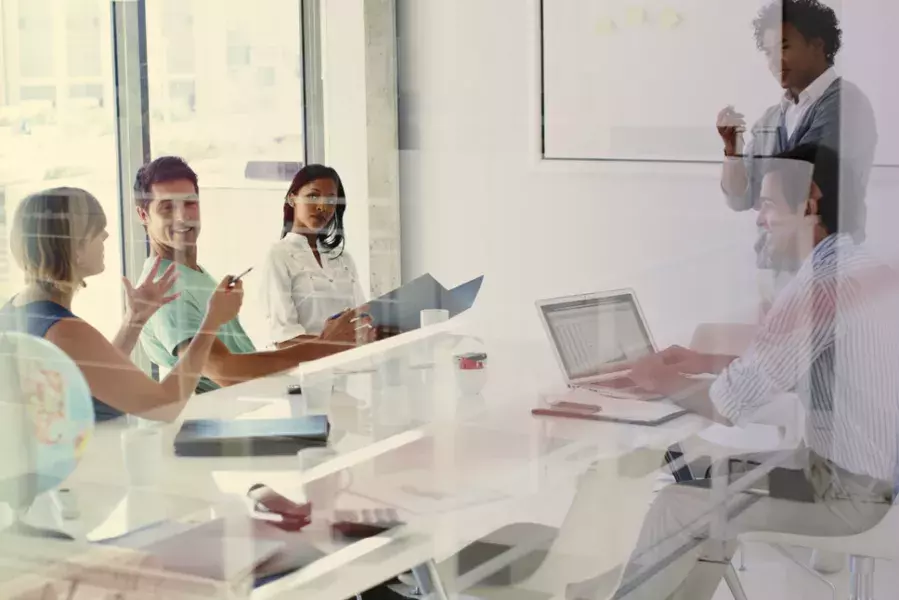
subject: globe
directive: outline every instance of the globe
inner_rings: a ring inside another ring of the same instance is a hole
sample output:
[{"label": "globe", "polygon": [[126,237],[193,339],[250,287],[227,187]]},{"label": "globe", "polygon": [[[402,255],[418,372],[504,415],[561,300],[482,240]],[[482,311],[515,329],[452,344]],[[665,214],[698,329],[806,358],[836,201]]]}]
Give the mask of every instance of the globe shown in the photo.
[{"label": "globe", "polygon": [[62,350],[46,340],[17,332],[0,333],[0,388],[4,394],[0,401],[0,446],[4,458],[0,465],[0,499],[19,508],[29,504],[37,495],[57,487],[73,472],[84,451],[93,431],[95,419],[90,390],[79,368]]}]

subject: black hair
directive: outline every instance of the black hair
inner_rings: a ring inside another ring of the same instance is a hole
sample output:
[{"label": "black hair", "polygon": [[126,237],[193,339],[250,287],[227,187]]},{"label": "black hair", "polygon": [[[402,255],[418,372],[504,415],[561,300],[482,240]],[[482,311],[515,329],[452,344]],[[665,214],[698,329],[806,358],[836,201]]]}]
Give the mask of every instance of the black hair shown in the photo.
[{"label": "black hair", "polygon": [[[818,205],[818,215],[822,225],[829,234],[844,232],[853,233],[857,231],[861,214],[861,200],[859,183],[846,164],[842,164],[838,153],[827,146],[811,143],[807,143],[776,155],[771,163],[768,172],[776,172],[786,169],[784,160],[802,161],[813,165],[812,180],[822,193]],[[808,190],[804,181],[791,177],[786,179],[782,184],[797,188],[786,190],[786,200],[792,209],[796,210],[801,202],[808,198]]]},{"label": "black hair", "polygon": [[344,187],[337,171],[330,167],[318,164],[309,164],[300,169],[295,175],[287,192],[283,209],[283,218],[281,235],[283,239],[293,226],[295,210],[289,201],[290,197],[295,195],[305,186],[312,182],[324,179],[329,179],[334,182],[337,188],[337,202],[334,215],[327,225],[319,233],[317,237],[318,244],[331,253],[333,258],[341,255],[345,244],[344,226],[343,219],[346,209],[346,195]]},{"label": "black hair", "polygon": [[764,50],[764,32],[773,29],[780,30],[783,25],[790,24],[808,41],[821,38],[824,47],[825,59],[829,65],[833,65],[835,57],[842,45],[842,31],[839,26],[839,22],[833,9],[823,4],[818,0],[773,0],[775,1],[761,9],[753,23],[757,48]]},{"label": "black hair", "polygon": [[173,156],[162,156],[145,165],[138,170],[133,187],[134,193],[134,199],[137,206],[146,209],[152,199],[151,188],[153,184],[182,180],[189,180],[193,185],[195,192],[199,193],[198,176],[188,164],[182,158]]}]

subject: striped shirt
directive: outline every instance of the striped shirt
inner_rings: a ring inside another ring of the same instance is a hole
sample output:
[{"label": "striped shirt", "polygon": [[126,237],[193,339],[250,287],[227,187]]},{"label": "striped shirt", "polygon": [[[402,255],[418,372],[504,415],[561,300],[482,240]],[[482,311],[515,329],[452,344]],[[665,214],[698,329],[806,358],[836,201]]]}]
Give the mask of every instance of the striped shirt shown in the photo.
[{"label": "striped shirt", "polygon": [[846,234],[836,234],[819,243],[794,278],[779,295],[749,349],[723,372],[710,389],[710,397],[719,413],[737,425],[748,423],[760,408],[784,392],[796,392],[806,408],[806,444],[812,450],[850,472],[893,482],[899,465],[899,291],[897,272],[877,261]]}]

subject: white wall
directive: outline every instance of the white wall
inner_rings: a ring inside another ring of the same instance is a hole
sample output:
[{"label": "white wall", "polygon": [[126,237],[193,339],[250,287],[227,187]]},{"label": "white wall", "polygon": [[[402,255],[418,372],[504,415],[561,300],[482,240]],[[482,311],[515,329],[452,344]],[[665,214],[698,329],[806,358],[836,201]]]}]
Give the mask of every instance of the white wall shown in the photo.
[{"label": "white wall", "polygon": [[[449,286],[482,271],[487,275],[482,297],[470,316],[471,327],[485,333],[494,344],[543,338],[533,303],[539,298],[618,287],[635,287],[659,344],[687,343],[697,322],[751,319],[758,299],[752,246],[755,238],[755,213],[733,213],[726,208],[718,186],[719,168],[713,165],[564,162],[539,161],[539,16],[537,0],[400,0],[399,5],[403,275],[406,280],[428,270]],[[877,245],[888,245],[897,213],[888,206],[896,203],[897,171],[876,171],[872,177],[869,235]],[[626,82],[612,82],[624,94],[628,93]],[[652,57],[625,56],[622,60],[646,60]]]},{"label": "white wall", "polygon": [[361,0],[327,0],[322,3],[322,63],[324,91],[324,112],[326,143],[326,162],[340,173],[348,195],[347,211],[345,221],[347,250],[353,257],[362,280],[363,289],[370,290],[369,231],[368,161],[365,131],[366,125],[366,99],[364,10]]},{"label": "white wall", "polygon": [[339,171],[347,189],[348,203],[346,221],[347,250],[354,258],[364,289],[374,297],[396,288],[400,284],[399,205],[396,87],[396,38],[394,30],[394,8],[392,0],[328,0],[322,3],[322,59],[326,162]]}]

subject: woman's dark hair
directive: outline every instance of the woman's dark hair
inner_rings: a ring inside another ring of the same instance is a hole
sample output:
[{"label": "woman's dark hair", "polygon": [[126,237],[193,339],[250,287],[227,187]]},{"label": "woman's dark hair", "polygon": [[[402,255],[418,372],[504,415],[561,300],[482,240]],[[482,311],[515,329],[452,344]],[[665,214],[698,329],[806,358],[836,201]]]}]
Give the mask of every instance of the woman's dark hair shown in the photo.
[{"label": "woman's dark hair", "polygon": [[[790,150],[776,155],[771,163],[769,172],[783,171],[787,169],[787,161],[800,161],[812,165],[812,180],[821,191],[822,196],[818,203],[818,215],[822,225],[829,235],[840,232],[857,234],[861,226],[862,204],[859,181],[846,163],[841,161],[837,152],[827,146],[809,143],[800,145]],[[807,181],[787,176],[782,184],[796,188],[787,190],[786,198],[794,212],[798,207],[799,202],[808,196]],[[803,190],[797,186],[807,186]]]},{"label": "woman's dark hair", "polygon": [[343,251],[345,242],[343,218],[346,210],[346,193],[339,175],[333,168],[318,164],[310,164],[300,169],[294,177],[286,195],[283,210],[283,225],[281,235],[282,239],[292,230],[294,219],[294,207],[290,205],[289,198],[299,193],[302,188],[312,182],[324,179],[329,179],[334,182],[337,188],[337,202],[334,215],[330,221],[319,233],[317,237],[318,244],[331,253],[333,257],[339,256]]},{"label": "woman's dark hair", "polygon": [[833,65],[835,57],[841,47],[842,39],[842,31],[839,26],[839,22],[833,9],[823,4],[818,0],[776,0],[762,8],[753,23],[757,48],[764,50],[764,35],[766,31],[774,29],[779,31],[783,25],[790,24],[808,41],[821,38],[824,47],[825,59],[829,65]]}]

